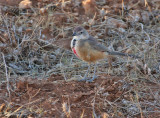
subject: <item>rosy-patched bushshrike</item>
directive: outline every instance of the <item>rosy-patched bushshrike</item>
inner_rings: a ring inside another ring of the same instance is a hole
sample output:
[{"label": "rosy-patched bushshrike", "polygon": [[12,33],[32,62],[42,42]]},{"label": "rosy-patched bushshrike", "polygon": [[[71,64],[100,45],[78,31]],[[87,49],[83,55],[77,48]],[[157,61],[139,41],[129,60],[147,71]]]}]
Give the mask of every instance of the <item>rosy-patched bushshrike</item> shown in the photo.
[{"label": "rosy-patched bushshrike", "polygon": [[[96,77],[95,75],[96,71],[96,63],[97,61],[108,57],[112,55],[129,56],[129,57],[138,58],[137,56],[125,53],[124,53],[113,51],[108,50],[107,47],[106,47],[100,43],[95,39],[91,36],[89,34],[83,27],[76,27],[73,32],[73,38],[71,42],[71,48],[74,53],[78,58],[87,62],[88,62],[89,65],[87,71],[82,80],[89,81],[87,82],[92,82]],[[87,76],[90,69],[90,65],[91,63],[95,63],[94,72],[94,74],[92,78],[88,78]]]}]

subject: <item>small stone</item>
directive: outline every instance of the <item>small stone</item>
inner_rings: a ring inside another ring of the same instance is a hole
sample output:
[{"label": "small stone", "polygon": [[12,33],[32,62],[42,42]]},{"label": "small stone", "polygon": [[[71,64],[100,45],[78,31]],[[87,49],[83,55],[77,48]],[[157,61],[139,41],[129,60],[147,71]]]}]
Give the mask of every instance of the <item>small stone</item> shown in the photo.
[{"label": "small stone", "polygon": [[24,0],[20,2],[19,5],[19,9],[26,9],[31,8],[32,4],[33,3],[29,0]]}]

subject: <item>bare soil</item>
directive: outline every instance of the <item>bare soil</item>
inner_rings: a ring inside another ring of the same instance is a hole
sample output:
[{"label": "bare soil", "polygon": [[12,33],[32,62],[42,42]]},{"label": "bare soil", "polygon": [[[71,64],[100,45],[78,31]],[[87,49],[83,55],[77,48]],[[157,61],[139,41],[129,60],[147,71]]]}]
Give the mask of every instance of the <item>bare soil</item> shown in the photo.
[{"label": "bare soil", "polygon": [[[17,80],[16,89],[11,93],[10,98],[6,95],[7,92],[6,87],[6,83],[1,84],[0,96],[3,96],[0,101],[0,104],[9,103],[8,107],[7,105],[1,106],[1,117],[8,115],[13,118],[20,117],[57,117],[55,118],[62,117],[70,117],[75,118],[82,117],[87,118],[95,116],[106,117],[112,116],[113,118],[122,117],[126,117],[129,113],[131,116],[132,111],[126,111],[126,104],[122,104],[122,101],[126,100],[127,101],[133,100],[133,96],[136,97],[136,88],[134,84],[130,84],[122,77],[113,77],[106,75],[102,75],[93,82],[91,83],[72,81],[68,82],[64,81],[62,76],[56,76],[54,75],[46,80],[35,80],[31,78],[23,78],[23,80]],[[151,117],[157,118],[160,117],[160,113],[149,113],[146,115],[139,113],[133,116],[138,118],[142,116],[150,118]],[[159,87],[152,83],[148,81],[148,87],[150,87],[152,91],[158,91]],[[142,102],[146,100],[152,101],[155,98],[151,97],[147,98],[143,97],[144,98],[139,98],[139,102]],[[153,106],[148,105],[153,111],[157,109]],[[115,111],[111,109],[112,106],[115,110]],[[128,105],[130,104],[132,103],[128,103]]]}]

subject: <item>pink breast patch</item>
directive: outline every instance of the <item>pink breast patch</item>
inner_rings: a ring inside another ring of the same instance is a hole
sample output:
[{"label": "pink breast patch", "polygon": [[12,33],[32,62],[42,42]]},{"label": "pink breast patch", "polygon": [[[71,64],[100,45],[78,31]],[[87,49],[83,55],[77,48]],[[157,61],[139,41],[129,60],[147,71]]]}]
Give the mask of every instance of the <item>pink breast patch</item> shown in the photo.
[{"label": "pink breast patch", "polygon": [[79,57],[75,49],[76,48],[72,48],[72,50],[77,57]]}]

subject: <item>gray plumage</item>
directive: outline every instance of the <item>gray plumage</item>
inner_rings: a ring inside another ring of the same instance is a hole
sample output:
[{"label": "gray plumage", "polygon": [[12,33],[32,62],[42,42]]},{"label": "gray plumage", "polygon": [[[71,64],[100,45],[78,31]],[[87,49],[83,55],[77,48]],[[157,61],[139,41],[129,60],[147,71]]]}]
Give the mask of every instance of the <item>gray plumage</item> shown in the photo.
[{"label": "gray plumage", "polygon": [[113,55],[126,56],[134,58],[141,58],[137,56],[136,55],[124,53],[113,51],[108,50],[105,46],[98,42],[94,37],[90,36],[89,37],[88,39],[83,39],[81,42],[81,46],[83,46],[85,42],[86,42],[90,43],[88,44],[92,46],[90,47],[94,49],[92,50],[97,50],[103,52],[107,52],[109,56],[110,55]]}]

